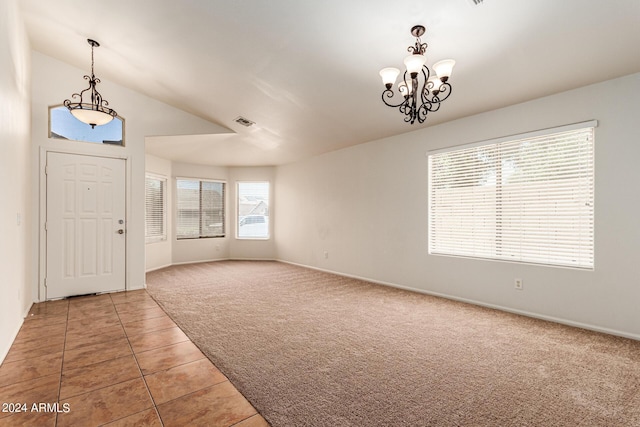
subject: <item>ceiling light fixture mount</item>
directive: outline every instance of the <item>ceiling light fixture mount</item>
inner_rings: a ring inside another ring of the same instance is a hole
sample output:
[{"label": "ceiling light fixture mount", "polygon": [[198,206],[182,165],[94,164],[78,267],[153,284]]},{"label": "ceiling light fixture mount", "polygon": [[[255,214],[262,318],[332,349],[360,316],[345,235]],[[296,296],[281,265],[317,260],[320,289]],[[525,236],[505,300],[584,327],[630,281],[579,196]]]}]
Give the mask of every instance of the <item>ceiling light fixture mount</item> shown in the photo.
[{"label": "ceiling light fixture mount", "polygon": [[[71,98],[80,102],[73,102],[67,98],[63,103],[77,119],[89,125],[93,128],[97,125],[103,125],[108,123],[117,115],[116,111],[108,107],[109,104],[96,89],[96,85],[100,83],[100,79],[96,78],[94,72],[94,48],[101,46],[98,42],[91,39],[86,39],[91,48],[91,76],[85,75],[84,79],[89,81],[89,87],[83,90],[79,93],[74,93]],[[90,91],[90,103],[83,102],[83,97],[86,91]]]},{"label": "ceiling light fixture mount", "polygon": [[404,60],[406,69],[401,80],[397,86],[397,90],[402,97],[399,103],[389,102],[395,95],[393,87],[400,72],[397,68],[384,68],[380,72],[385,89],[382,93],[382,99],[385,105],[396,108],[405,115],[404,121],[413,125],[416,120],[420,123],[424,122],[428,113],[437,111],[440,107],[441,102],[448,98],[451,93],[451,85],[448,83],[455,61],[450,59],[440,61],[433,64],[433,72],[425,65],[426,59],[424,55],[428,46],[427,43],[423,43],[420,38],[427,31],[423,25],[417,25],[411,28],[411,33],[416,39],[415,45],[407,47],[409,54]]}]

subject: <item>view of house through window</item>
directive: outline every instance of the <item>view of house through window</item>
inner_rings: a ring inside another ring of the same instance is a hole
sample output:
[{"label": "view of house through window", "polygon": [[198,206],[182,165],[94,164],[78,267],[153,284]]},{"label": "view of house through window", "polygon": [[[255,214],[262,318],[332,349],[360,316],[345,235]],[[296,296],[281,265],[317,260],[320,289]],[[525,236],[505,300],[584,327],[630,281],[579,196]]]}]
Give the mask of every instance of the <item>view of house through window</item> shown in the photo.
[{"label": "view of house through window", "polygon": [[176,196],[177,205],[176,228],[177,239],[203,238],[210,237],[225,237],[225,183],[218,181],[178,178]]},{"label": "view of house through window", "polygon": [[261,239],[265,239],[269,238],[269,182],[238,182],[237,186],[238,204],[238,219],[237,238]]},{"label": "view of house through window", "polygon": [[73,116],[67,107],[63,106],[49,107],[49,138],[62,139],[113,145],[124,146],[124,119],[118,116],[105,125],[96,126],[93,128],[88,124],[82,122]]},{"label": "view of house through window", "polygon": [[157,241],[166,240],[166,178],[153,175],[146,175],[145,202],[145,237],[147,243]]},{"label": "view of house through window", "polygon": [[552,130],[541,135],[508,138],[499,142],[436,153],[429,155],[429,253],[474,257],[593,269],[594,263],[594,128],[596,122]]}]

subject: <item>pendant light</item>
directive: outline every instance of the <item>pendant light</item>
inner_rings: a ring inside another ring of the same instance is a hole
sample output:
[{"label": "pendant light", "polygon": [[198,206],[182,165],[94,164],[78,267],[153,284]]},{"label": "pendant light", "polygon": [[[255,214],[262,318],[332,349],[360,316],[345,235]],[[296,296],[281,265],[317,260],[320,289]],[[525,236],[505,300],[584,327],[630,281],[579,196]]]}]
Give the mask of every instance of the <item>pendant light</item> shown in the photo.
[{"label": "pendant light", "polygon": [[[73,102],[68,99],[64,101],[64,105],[69,109],[72,115],[82,122],[90,125],[92,129],[96,126],[107,124],[117,115],[116,111],[108,107],[109,104],[96,89],[96,85],[100,83],[100,79],[96,78],[94,72],[94,48],[101,46],[98,42],[91,39],[86,39],[91,48],[91,76],[85,75],[84,79],[89,81],[89,87],[83,90],[79,93],[75,93],[70,97],[80,102]],[[90,102],[84,102],[83,96],[88,92],[87,97],[90,98]]]}]

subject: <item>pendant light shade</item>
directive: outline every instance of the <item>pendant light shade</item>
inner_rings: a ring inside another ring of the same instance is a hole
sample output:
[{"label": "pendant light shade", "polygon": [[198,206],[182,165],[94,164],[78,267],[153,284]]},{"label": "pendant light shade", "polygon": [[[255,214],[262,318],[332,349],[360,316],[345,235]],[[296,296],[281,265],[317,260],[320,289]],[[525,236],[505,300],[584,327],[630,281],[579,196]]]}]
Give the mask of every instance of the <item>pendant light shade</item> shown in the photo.
[{"label": "pendant light shade", "polygon": [[92,125],[92,127],[107,124],[113,120],[114,116],[104,112],[97,110],[92,109],[93,106],[90,104],[83,104],[83,108],[75,108],[70,110],[72,115],[82,122]]},{"label": "pendant light shade", "polygon": [[404,62],[407,72],[413,77],[417,76],[418,72],[423,69],[422,68],[426,62],[426,58],[424,55],[416,54],[405,57]]},{"label": "pendant light shade", "polygon": [[434,63],[433,68],[435,72],[442,82],[446,82],[451,75],[453,68],[455,64],[455,61],[451,59],[443,60]]},{"label": "pendant light shade", "polygon": [[400,71],[399,69],[391,67],[382,69],[379,73],[382,79],[384,85],[389,89],[394,85],[398,75],[399,75]]}]

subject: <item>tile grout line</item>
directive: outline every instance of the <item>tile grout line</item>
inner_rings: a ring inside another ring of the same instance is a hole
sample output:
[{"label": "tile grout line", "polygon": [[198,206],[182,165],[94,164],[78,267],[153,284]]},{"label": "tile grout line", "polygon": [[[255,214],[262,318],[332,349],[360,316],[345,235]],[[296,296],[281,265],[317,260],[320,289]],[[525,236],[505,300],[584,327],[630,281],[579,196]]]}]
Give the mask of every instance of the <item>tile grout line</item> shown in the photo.
[{"label": "tile grout line", "polygon": [[[145,290],[145,291],[156,303],[165,313],[176,325],[187,337],[190,342],[203,354],[204,358],[210,362],[217,370],[223,374],[226,380],[220,383],[215,384],[211,386],[205,387],[197,391],[205,390],[205,389],[214,387],[227,381],[251,406],[255,410],[255,414],[252,415],[234,424],[226,427],[231,427],[252,417],[258,415],[264,419],[262,415],[249,400],[237,388],[222,371],[220,371],[216,365],[209,358],[206,354],[187,334],[169,314],[155,297]],[[195,393],[195,391],[187,394],[188,395]],[[171,401],[178,399],[179,398],[172,399]]]},{"label": "tile grout line", "polygon": [[[120,381],[111,383],[107,385],[102,385],[96,388],[89,390],[85,390],[76,394],[66,396],[65,399],[66,400],[72,399],[85,394],[97,391],[102,390],[109,387],[127,382],[132,380],[136,378],[130,378],[128,379],[124,379]],[[86,365],[79,368],[75,368],[70,370],[89,368],[96,365],[117,360],[122,359],[128,358],[130,356],[121,356],[104,361],[95,363],[90,365]]]},{"label": "tile grout line", "polygon": [[[64,366],[64,362],[66,349],[67,334],[69,325],[69,317],[70,301],[71,300],[67,299],[67,304],[66,317],[64,337],[63,343],[62,354],[62,358],[60,366],[60,374],[58,387],[57,398],[58,405],[61,405],[61,392],[62,378]],[[60,412],[56,411],[54,427],[58,427],[58,418]]]},{"label": "tile grout line", "polygon": [[[238,391],[225,375],[223,381],[193,390],[186,394],[158,404],[155,399],[146,380],[146,376],[151,376],[164,373],[172,368],[180,367],[203,360],[210,362],[213,367],[217,368],[206,355],[177,324],[158,302],[145,291],[144,295],[151,297],[160,311],[173,321],[171,328],[163,328],[156,331],[145,331],[141,333],[129,333],[125,327],[121,314],[130,312],[129,308],[138,303],[143,303],[147,300],[133,297],[134,301],[121,300],[110,295],[108,299],[102,299],[103,303],[98,302],[94,303],[90,302],[86,305],[82,302],[69,298],[53,311],[49,310],[43,310],[42,321],[39,321],[39,327],[46,327],[49,323],[48,317],[56,319],[56,325],[60,325],[60,331],[62,336],[61,359],[58,366],[59,372],[53,371],[51,375],[58,375],[58,383],[55,385],[55,377],[50,378],[53,382],[52,388],[56,393],[53,402],[57,401],[60,409],[63,401],[68,401],[82,395],[104,389],[110,386],[136,379],[123,380],[108,386],[100,384],[97,388],[62,398],[62,381],[65,377],[64,371],[68,365],[71,369],[67,374],[72,375],[66,379],[70,381],[74,378],[72,370],[90,367],[106,361],[97,362],[93,359],[87,359],[82,363],[90,363],[77,368],[71,368],[74,363],[70,352],[90,346],[83,344],[77,347],[71,348],[76,343],[76,339],[92,335],[91,330],[83,327],[85,320],[96,317],[91,314],[96,308],[101,312],[112,307],[115,314],[113,326],[119,325],[126,340],[126,346],[121,349],[129,348],[140,377],[143,381],[147,394],[151,400],[152,406],[160,425],[164,426],[165,422],[160,415],[158,408],[166,403],[172,402],[183,397],[227,383],[231,384],[234,389]],[[144,374],[138,359],[138,355],[148,351],[152,351],[186,343],[190,343],[198,348],[202,354],[201,359],[185,361],[169,368],[163,368]],[[185,340],[166,345],[166,340],[162,339],[148,349],[138,353],[134,350],[131,339],[144,335],[153,335],[174,328],[176,328],[186,336]],[[129,417],[139,416],[152,408],[147,407],[136,412],[125,415],[115,419],[102,421],[104,425],[123,420]],[[62,412],[58,411],[49,421],[53,421],[52,426],[56,427],[64,424],[67,419],[64,415],[60,418]],[[254,413],[229,426],[230,427],[246,421],[253,417],[262,415],[253,407]],[[106,313],[104,319],[100,315],[95,318],[101,326],[107,320]],[[121,313],[117,307],[127,304],[125,311]],[[108,361],[122,359],[128,356],[111,357]],[[136,321],[145,321],[144,317]],[[146,417],[150,417],[152,413],[147,413]],[[115,301],[122,301],[117,305]],[[59,314],[61,310],[66,310]],[[68,343],[70,338],[72,342]],[[91,343],[95,345],[100,343]]]},{"label": "tile grout line", "polygon": [[[104,389],[114,385],[120,384],[132,380],[131,379],[104,386],[99,387],[93,390],[85,392],[72,396],[68,396],[67,399],[73,398],[89,393]],[[111,297],[110,296],[110,300],[114,307],[114,310],[122,328],[124,334],[132,354],[137,365],[137,361],[134,354],[127,337],[126,336],[126,332],[116,310]],[[85,368],[100,363],[104,363],[104,361],[83,366],[77,369]],[[124,417],[112,420],[107,423],[114,422],[127,417]],[[61,379],[60,384],[59,388],[58,397],[60,397],[61,390]],[[124,356],[120,357],[117,357],[109,360],[113,360],[127,357],[129,356]],[[74,348],[69,351],[74,350],[82,348],[84,346],[79,346],[81,347]],[[66,346],[66,329],[65,331],[65,348]],[[57,425],[57,414],[56,416],[56,427]],[[64,349],[63,351],[63,360],[64,358]],[[134,415],[135,414],[130,414],[126,416]],[[62,380],[62,370],[61,372],[61,378]],[[108,341],[102,341],[105,342],[110,342]],[[143,411],[139,411],[138,413]]]},{"label": "tile grout line", "polygon": [[[154,404],[154,408],[163,426],[164,426],[164,422],[160,416],[156,402],[151,393],[147,383],[146,378],[142,371],[137,359],[137,355],[134,350],[129,339],[129,336],[125,328],[125,334],[139,369],[148,392]],[[170,344],[147,350],[145,351],[153,351],[159,348],[163,348],[187,342],[191,343],[195,346],[193,342],[157,301],[145,291],[154,301],[159,308],[164,312],[166,316],[170,318],[176,327],[185,334],[187,340],[176,343]],[[230,383],[229,379],[225,375],[225,380],[221,382],[192,391],[184,395],[176,397],[175,398],[163,403],[164,404],[177,400],[209,388],[212,388],[226,382]],[[209,360],[204,353],[196,346],[203,356],[202,358],[192,361],[181,363],[171,367],[171,369],[201,360]],[[155,374],[163,371],[167,371],[167,369],[162,369],[149,374],[150,375],[155,375]],[[256,409],[256,413],[238,422],[242,422],[249,418],[259,414]],[[164,330],[166,329],[162,329],[158,331],[147,332],[150,334]],[[118,312],[118,318],[120,318]]]},{"label": "tile grout line", "polygon": [[141,377],[148,395],[150,398],[155,412],[157,417],[160,422],[161,426],[164,426],[164,422],[160,415],[155,401],[147,383],[144,375],[141,368],[136,354],[129,339],[129,336],[120,317],[120,315],[112,298],[110,294],[111,303],[112,301],[119,322],[122,327],[128,344]]}]

